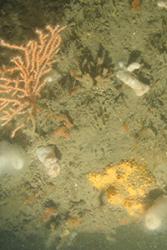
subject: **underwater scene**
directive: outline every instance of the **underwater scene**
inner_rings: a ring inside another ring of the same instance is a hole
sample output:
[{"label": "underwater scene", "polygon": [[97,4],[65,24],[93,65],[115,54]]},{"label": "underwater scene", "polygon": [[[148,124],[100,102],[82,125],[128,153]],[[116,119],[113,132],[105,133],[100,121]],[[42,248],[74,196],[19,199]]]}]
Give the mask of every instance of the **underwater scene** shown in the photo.
[{"label": "underwater scene", "polygon": [[27,0],[0,0],[0,250],[163,250],[167,249],[167,78],[167,0]]}]

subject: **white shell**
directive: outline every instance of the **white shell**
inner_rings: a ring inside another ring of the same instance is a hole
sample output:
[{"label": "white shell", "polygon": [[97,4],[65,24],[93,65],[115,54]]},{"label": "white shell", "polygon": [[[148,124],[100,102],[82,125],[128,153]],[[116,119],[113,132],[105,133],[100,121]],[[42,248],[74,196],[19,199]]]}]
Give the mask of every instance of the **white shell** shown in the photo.
[{"label": "white shell", "polygon": [[57,177],[59,175],[60,171],[60,166],[58,162],[58,160],[55,154],[55,151],[53,146],[42,146],[44,147],[40,147],[36,150],[36,154],[41,163],[45,166],[47,174],[51,177]]},{"label": "white shell", "polygon": [[150,87],[147,85],[146,85],[140,81],[132,74],[129,71],[125,70],[120,70],[116,73],[116,77],[120,80],[127,85],[132,88],[137,96],[141,96],[145,94],[145,93],[149,91]]}]

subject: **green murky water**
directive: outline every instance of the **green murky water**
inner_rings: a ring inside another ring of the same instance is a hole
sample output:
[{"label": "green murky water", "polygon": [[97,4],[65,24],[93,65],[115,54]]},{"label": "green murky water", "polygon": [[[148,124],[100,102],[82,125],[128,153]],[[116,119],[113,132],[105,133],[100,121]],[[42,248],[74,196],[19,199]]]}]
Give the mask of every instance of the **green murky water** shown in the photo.
[{"label": "green murky water", "polygon": [[[139,163],[147,166],[155,177],[158,189],[158,195],[166,194],[167,186],[167,87],[167,14],[166,9],[157,6],[157,1],[151,0],[141,1],[138,9],[132,8],[132,2],[138,1],[92,0],[62,1],[58,0],[24,1],[0,0],[0,37],[11,44],[24,45],[30,40],[37,40],[36,29],[44,30],[47,25],[67,26],[61,34],[63,42],[47,77],[47,82],[36,102],[35,131],[32,131],[32,123],[28,122],[24,128],[18,131],[13,139],[10,138],[11,132],[15,128],[18,121],[22,121],[22,116],[17,117],[9,124],[0,128],[0,139],[18,145],[25,151],[27,159],[26,166],[19,170],[7,171],[0,175],[0,249],[5,250],[67,250],[99,250],[104,249],[123,250],[127,249],[132,250],[166,249],[167,245],[166,235],[167,225],[167,217],[163,220],[162,225],[158,230],[150,231],[144,226],[143,217],[136,219],[130,216],[123,207],[113,205],[107,202],[105,191],[100,192],[91,185],[87,177],[88,173],[100,171],[110,164],[118,163],[124,160],[134,160]],[[36,148],[50,145],[55,145],[60,172],[56,178],[52,178],[43,164],[39,160],[36,154]],[[120,61],[126,72],[129,65],[137,62],[141,67],[128,74],[149,87],[149,91],[142,96],[136,96],[135,91],[117,78],[117,73],[120,69]],[[17,56],[17,51],[0,47],[0,59],[1,65],[10,65],[10,60],[13,56]],[[13,159],[8,155],[9,162]],[[5,77],[2,70],[1,77]],[[0,99],[0,107],[3,105]]]}]

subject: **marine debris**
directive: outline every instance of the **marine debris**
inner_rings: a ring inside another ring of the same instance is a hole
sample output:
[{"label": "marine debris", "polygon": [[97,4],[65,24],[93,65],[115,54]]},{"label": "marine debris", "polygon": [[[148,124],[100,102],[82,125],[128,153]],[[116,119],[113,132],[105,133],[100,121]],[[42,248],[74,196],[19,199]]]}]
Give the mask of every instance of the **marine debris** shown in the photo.
[{"label": "marine debris", "polygon": [[113,205],[116,205],[126,209],[129,215],[134,216],[139,216],[143,214],[145,210],[145,206],[144,199],[148,195],[150,191],[156,188],[156,182],[155,178],[148,169],[145,165],[139,164],[134,161],[123,161],[116,164],[110,165],[103,169],[102,171],[98,172],[89,173],[88,178],[92,185],[97,189],[105,193],[108,201],[110,203]]}]

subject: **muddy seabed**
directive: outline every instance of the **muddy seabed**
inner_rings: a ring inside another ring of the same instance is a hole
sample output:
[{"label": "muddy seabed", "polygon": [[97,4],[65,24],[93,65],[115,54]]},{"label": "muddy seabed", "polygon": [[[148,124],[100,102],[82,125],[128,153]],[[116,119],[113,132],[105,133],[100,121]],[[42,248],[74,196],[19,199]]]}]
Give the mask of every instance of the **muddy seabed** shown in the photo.
[{"label": "muddy seabed", "polygon": [[[125,160],[133,160],[148,167],[155,176],[160,189],[166,192],[167,180],[167,54],[167,10],[158,8],[156,0],[143,0],[138,9],[132,9],[130,1],[99,0],[61,1],[14,1],[0,2],[1,6],[0,19],[0,33],[2,38],[13,43],[21,43],[33,37],[35,28],[42,28],[49,23],[53,24],[68,25],[63,34],[63,43],[51,75],[52,79],[44,89],[39,104],[42,110],[38,117],[36,133],[32,135],[31,128],[19,132],[13,140],[9,139],[10,128],[1,128],[1,140],[8,140],[23,146],[29,158],[29,166],[13,175],[7,174],[0,177],[0,249],[4,250],[25,249],[39,250],[56,249],[84,250],[103,249],[166,249],[167,241],[163,231],[154,235],[147,232],[138,221],[134,221],[125,210],[107,203],[105,196],[93,188],[87,177],[88,173],[101,170],[107,165]],[[150,86],[150,91],[141,97],[137,97],[134,91],[119,81],[115,76],[120,61],[126,66],[136,61],[142,65],[140,69],[134,73],[136,77]],[[43,165],[38,160],[35,153],[37,146],[55,144],[60,154],[59,163],[61,167],[60,173],[55,179],[48,176]],[[56,134],[57,129],[61,128],[65,125],[62,120],[56,120],[54,115],[62,115],[73,125]],[[2,53],[0,57],[1,61],[9,57],[8,51],[1,49]]]}]

